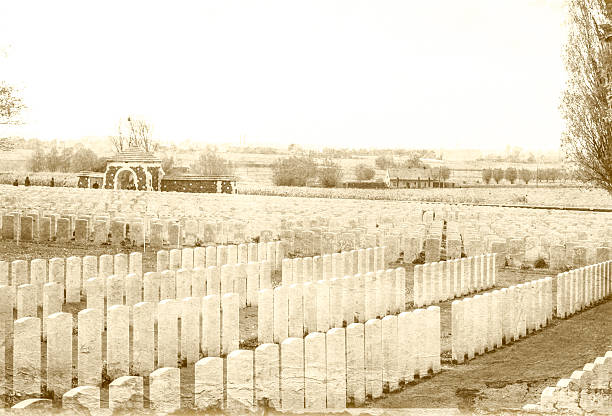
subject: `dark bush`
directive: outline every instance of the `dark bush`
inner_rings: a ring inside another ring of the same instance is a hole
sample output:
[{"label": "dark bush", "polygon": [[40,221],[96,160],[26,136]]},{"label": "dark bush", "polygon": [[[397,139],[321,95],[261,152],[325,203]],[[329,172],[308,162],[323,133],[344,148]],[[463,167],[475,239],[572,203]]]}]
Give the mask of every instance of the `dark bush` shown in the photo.
[{"label": "dark bush", "polygon": [[291,157],[277,160],[272,166],[273,174],[273,181],[276,186],[305,186],[309,179],[315,178],[317,175],[317,170],[316,165],[312,158],[293,156]]},{"label": "dark bush", "polygon": [[414,259],[412,263],[416,265],[424,264],[425,262],[425,252],[423,251],[421,251],[417,257],[417,258]]},{"label": "dark bush", "polygon": [[334,162],[330,159],[326,159],[321,167],[318,168],[318,176],[320,184],[324,187],[329,188],[336,187],[340,185],[342,177],[342,172],[339,166]]},{"label": "dark bush", "polygon": [[538,258],[534,264],[534,267],[537,269],[546,269],[549,267],[547,263],[542,257]]},{"label": "dark bush", "polygon": [[375,174],[375,170],[370,167],[369,167],[364,164],[360,164],[355,167],[355,176],[356,176],[358,180],[370,180],[374,178]]}]

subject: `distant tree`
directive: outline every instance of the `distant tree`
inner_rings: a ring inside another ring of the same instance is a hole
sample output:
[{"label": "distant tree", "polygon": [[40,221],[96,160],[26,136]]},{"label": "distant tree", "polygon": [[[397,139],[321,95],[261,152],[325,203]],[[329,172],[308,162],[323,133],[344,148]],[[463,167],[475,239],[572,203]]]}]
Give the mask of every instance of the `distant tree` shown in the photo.
[{"label": "distant tree", "polygon": [[131,147],[135,147],[147,152],[154,152],[159,148],[159,144],[152,139],[152,130],[150,125],[143,120],[129,116],[126,121],[120,121],[118,128],[118,135],[110,138],[113,145],[116,151],[119,152],[123,151]]},{"label": "distant tree", "polygon": [[317,170],[317,175],[320,183],[323,187],[330,188],[339,186],[341,184],[342,176],[342,171],[339,165],[331,159],[325,159],[322,164]]},{"label": "distant tree", "polygon": [[493,170],[489,168],[486,168],[482,170],[482,178],[485,184],[488,184],[492,178],[493,172]]},{"label": "distant tree", "polygon": [[305,186],[309,180],[315,178],[317,175],[317,168],[313,159],[305,156],[291,156],[291,157],[279,159],[272,164],[273,178],[274,184],[278,186]]},{"label": "distant tree", "polygon": [[450,170],[448,167],[442,166],[441,167],[437,167],[433,169],[432,170],[432,174],[433,178],[444,184],[446,180],[450,179]]},{"label": "distant tree", "polygon": [[439,177],[444,181],[448,180],[450,177],[450,170],[449,168],[445,166],[441,166],[439,169]]},{"label": "distant tree", "polygon": [[566,169],[563,168],[559,170],[560,178],[563,182],[566,182],[569,178],[570,180],[570,172]]},{"label": "distant tree", "polygon": [[70,171],[73,172],[87,171],[102,172],[105,170],[106,162],[105,158],[98,157],[96,153],[90,149],[82,146],[76,146],[73,154],[70,160]]},{"label": "distant tree", "polygon": [[162,169],[166,174],[170,172],[174,165],[174,157],[171,155],[163,158],[162,159]]},{"label": "distant tree", "polygon": [[[559,180],[560,178],[560,173],[559,169],[555,168],[550,168],[549,171],[548,175],[550,180],[554,182]],[[612,160],[611,161],[612,163]]]},{"label": "distant tree", "polygon": [[26,108],[16,89],[2,81],[0,84],[0,124],[19,124],[20,122],[19,117],[23,109]]},{"label": "distant tree", "polygon": [[547,168],[542,170],[544,179],[548,182],[551,181],[557,181],[559,178],[559,170],[555,168]]},{"label": "distant tree", "polygon": [[29,170],[36,172],[44,171],[48,169],[47,164],[47,157],[43,148],[40,144],[34,150],[29,160]]},{"label": "distant tree", "polygon": [[562,147],[569,160],[573,163],[582,179],[606,190],[612,194],[612,119],[611,115],[612,99],[610,88],[610,74],[612,74],[612,28],[610,21],[609,1],[601,0],[569,0],[567,9],[569,13],[568,19],[568,36],[564,57],[567,76],[566,87],[562,95],[561,111],[565,119],[566,130],[562,138]]},{"label": "distant tree", "polygon": [[46,157],[46,169],[51,172],[55,172],[60,170],[61,162],[60,154],[58,152],[57,146],[55,142],[54,142],[51,147],[49,152]]},{"label": "distant tree", "polygon": [[392,157],[381,155],[376,158],[375,163],[377,168],[380,169],[385,170],[390,168],[394,168],[395,164]]},{"label": "distant tree", "polygon": [[517,176],[517,172],[516,168],[510,167],[509,167],[505,170],[504,174],[504,178],[510,182],[512,185],[516,181],[518,174]]},{"label": "distant tree", "polygon": [[64,147],[59,157],[60,162],[59,163],[59,171],[64,172],[68,172],[70,171],[71,161],[73,157],[73,149],[70,147]]},{"label": "distant tree", "polygon": [[369,167],[364,164],[360,164],[355,167],[355,176],[356,176],[358,180],[370,180],[374,178],[375,174],[375,170],[370,167]]},{"label": "distant tree", "polygon": [[533,179],[534,175],[533,171],[525,168],[523,168],[518,171],[518,175],[521,180],[522,180],[527,184]]},{"label": "distant tree", "polygon": [[511,152],[508,156],[508,160],[512,162],[519,162],[520,160],[520,155],[522,152],[522,148],[516,146],[512,148]]},{"label": "distant tree", "polygon": [[408,155],[408,159],[402,162],[401,165],[402,168],[410,169],[415,168],[427,168],[428,166],[421,161],[422,156],[421,153],[417,152],[413,152]]},{"label": "distant tree", "polygon": [[209,176],[228,175],[233,174],[234,170],[232,163],[221,157],[214,151],[210,150],[210,149],[200,154],[198,162],[195,166],[195,171],[200,174]]},{"label": "distant tree", "polygon": [[492,177],[498,185],[500,182],[504,177],[504,170],[500,168],[497,168],[492,170]]},{"label": "distant tree", "polygon": [[543,168],[537,170],[537,176],[539,181],[548,181],[549,179],[549,169],[545,168]]}]

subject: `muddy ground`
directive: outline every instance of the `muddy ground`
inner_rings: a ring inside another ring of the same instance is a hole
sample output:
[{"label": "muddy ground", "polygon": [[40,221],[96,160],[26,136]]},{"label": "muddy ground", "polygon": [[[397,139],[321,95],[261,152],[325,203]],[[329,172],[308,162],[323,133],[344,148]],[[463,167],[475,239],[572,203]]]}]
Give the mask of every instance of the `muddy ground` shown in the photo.
[{"label": "muddy ground", "polygon": [[[503,410],[515,411],[528,403],[536,403],[544,387],[556,384],[559,378],[567,377],[574,371],[612,348],[612,304],[609,300],[565,320],[554,319],[548,327],[519,341],[478,357],[466,364],[456,365],[450,362],[451,301],[441,303],[442,369],[438,375],[415,381],[398,392],[386,393],[383,398],[366,403],[368,407],[402,408],[417,407],[459,408],[465,411],[483,413],[498,413]],[[71,244],[48,243],[50,244],[0,242],[0,260],[10,261],[20,259],[28,260],[42,258],[128,253],[136,250],[129,248],[116,248],[104,245],[83,247]],[[241,308],[240,317],[241,348],[252,349],[257,346],[257,307]],[[498,270],[496,287],[500,288],[554,274],[547,270],[524,270],[504,268]],[[393,263],[393,267],[401,265],[407,268],[407,310],[412,309],[412,278],[413,266],[409,264]],[[155,251],[147,251],[143,256],[143,268],[144,272],[155,270],[156,264]],[[182,386],[193,385],[194,366],[181,367]],[[12,356],[11,343],[7,343],[6,360],[7,383],[12,383]],[[72,313],[76,320],[76,314],[86,306],[84,301],[78,304],[64,305],[64,311]],[[182,398],[183,407],[193,406],[193,394],[185,394]],[[46,347],[43,342],[43,370],[46,366]],[[106,338],[104,333],[103,340],[103,360],[106,354]],[[13,397],[4,397],[8,405],[18,400]],[[102,394],[103,401],[107,401],[108,393],[104,388]],[[281,276],[277,273],[274,279],[278,283]],[[73,349],[76,366],[76,344]]]}]

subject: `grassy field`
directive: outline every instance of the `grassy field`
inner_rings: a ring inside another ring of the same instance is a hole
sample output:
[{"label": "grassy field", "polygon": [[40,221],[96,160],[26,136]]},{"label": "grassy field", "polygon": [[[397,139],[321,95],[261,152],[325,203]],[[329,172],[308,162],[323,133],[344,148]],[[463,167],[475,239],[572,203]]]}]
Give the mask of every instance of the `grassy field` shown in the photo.
[{"label": "grassy field", "polygon": [[495,204],[550,206],[568,207],[612,208],[612,196],[603,190],[573,187],[564,188],[558,187],[499,187],[424,189],[380,189],[374,190],[356,189],[298,187],[284,187],[238,184],[238,194],[294,197],[344,199],[438,202],[445,203]]},{"label": "grassy field", "polygon": [[[300,187],[282,187],[260,183],[239,180],[237,184],[237,192],[244,195],[344,199],[361,199],[403,201],[481,204],[500,204],[568,207],[612,208],[612,197],[606,192],[602,190],[557,183],[523,186],[484,186],[464,188],[426,189],[378,189],[374,190],[338,188]],[[78,177],[73,173],[48,172],[24,173],[0,173],[0,184],[12,184],[16,178],[22,187],[27,174],[32,185],[48,186],[53,176],[56,187],[77,187]],[[262,170],[254,167],[249,174],[259,178]]]}]

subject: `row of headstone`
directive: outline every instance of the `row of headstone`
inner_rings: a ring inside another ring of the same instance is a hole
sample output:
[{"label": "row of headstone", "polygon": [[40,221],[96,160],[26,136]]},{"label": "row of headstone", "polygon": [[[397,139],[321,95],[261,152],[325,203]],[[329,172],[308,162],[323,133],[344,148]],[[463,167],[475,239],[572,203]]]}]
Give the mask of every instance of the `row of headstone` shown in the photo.
[{"label": "row of headstone", "polygon": [[[242,243],[251,239],[245,234],[245,225],[240,222],[212,222],[204,219],[192,218],[182,218],[178,220],[167,218],[150,218],[149,237],[148,242],[153,247],[160,247],[167,245],[173,248],[178,248],[186,246],[191,247],[202,245],[211,245],[233,243]],[[261,232],[260,237],[260,242],[268,242],[272,240],[270,232],[266,230]]]},{"label": "row of headstone", "polygon": [[[146,242],[153,247],[161,247],[165,245],[172,247],[223,244],[230,242],[244,242],[249,241],[244,231],[244,224],[235,221],[226,223],[221,221],[215,222],[194,218],[161,218],[135,217],[129,218],[82,214],[66,214],[48,213],[43,216],[37,211],[25,213],[16,211],[0,216],[0,238],[4,240],[45,242],[49,241],[68,242],[73,240],[78,244],[98,244],[109,243],[114,246],[119,246],[127,240],[136,246],[142,247]],[[272,241],[274,233],[270,230],[262,230],[258,235],[260,243]]]},{"label": "row of headstone", "polygon": [[[246,265],[225,265],[220,268],[213,266],[206,269],[178,270],[166,270],[161,273],[147,272],[143,278],[133,273],[126,275],[112,275],[105,278],[93,277],[87,280],[83,288],[86,293],[87,308],[104,310],[105,306],[125,305],[131,308],[142,300],[155,303],[167,299],[181,299],[189,297],[201,297],[209,295],[221,296],[227,293],[237,293],[240,307],[257,304],[257,294],[259,288],[272,288],[270,265],[265,262],[259,263],[250,263]],[[40,309],[44,329],[47,316],[62,310],[62,306],[65,302],[62,284],[57,282],[44,283],[39,292],[33,284],[18,285],[15,297],[10,286],[0,286],[0,320],[4,322],[12,320],[14,307],[18,317],[37,317]],[[70,280],[66,292],[70,293]],[[39,295],[41,299],[40,306],[37,300]]]},{"label": "row of headstone", "polygon": [[496,278],[496,253],[477,256],[418,265],[414,266],[414,284],[413,289],[414,297],[413,302],[416,307],[424,306],[467,295],[471,293],[489,289],[495,286]]},{"label": "row of headstone", "polygon": [[514,341],[546,326],[552,319],[552,277],[529,282],[458,300],[452,301],[452,359],[459,363],[472,359],[477,355],[481,355],[488,351],[501,347],[503,343]]},{"label": "row of headstone", "polygon": [[[160,367],[178,367],[182,361],[193,365],[203,356],[216,357],[226,355],[239,348],[239,316],[237,294],[227,294],[222,297],[211,295],[201,298],[167,299],[155,304],[148,302],[138,303],[131,309],[124,305],[113,305],[107,309],[106,336],[106,352],[104,361],[102,337],[105,327],[102,319],[103,311],[98,309],[84,309],[78,313],[76,334],[73,336],[73,318],[71,314],[60,312],[49,315],[46,320],[46,389],[60,396],[71,389],[74,375],[78,381],[78,385],[101,385],[104,376],[112,379],[130,375],[147,375]],[[13,385],[7,384],[5,354],[0,354],[1,391],[20,395],[40,395],[42,383],[41,334],[41,319],[34,317],[22,317],[14,322],[12,339],[13,355]],[[73,344],[77,349],[77,362],[73,363]],[[155,325],[155,309],[157,309],[157,325]]]},{"label": "row of headstone", "polygon": [[[234,350],[226,358],[210,357],[199,359],[195,364],[194,384],[181,385],[181,370],[172,364],[143,375],[119,376],[110,383],[108,389],[108,407],[114,411],[136,411],[144,408],[144,380],[148,377],[149,393],[149,408],[159,412],[173,412],[181,408],[181,397],[193,397],[194,408],[200,410],[225,410],[237,412],[253,412],[261,405],[284,411],[343,409],[350,404],[361,406],[367,398],[380,398],[384,391],[395,391],[418,376],[425,377],[440,371],[440,310],[436,307],[401,314],[350,325],[346,328],[334,328],[326,332],[314,332],[303,338],[287,338],[280,344],[264,343],[253,350]],[[101,392],[97,382],[65,391],[61,389],[63,409],[94,412],[101,407]],[[19,407],[35,406],[31,401]],[[39,407],[51,404],[38,402]]]},{"label": "row of headstone", "polygon": [[342,277],[331,279],[277,286],[276,288],[259,291],[258,310],[258,342],[263,343],[272,342],[279,343],[289,337],[302,337],[306,334],[317,331],[324,332],[331,328],[338,327],[398,313],[405,310],[405,270],[400,268]]},{"label": "row of headstone", "polygon": [[568,267],[580,268],[590,264],[599,263],[612,259],[612,248],[608,247],[600,247],[594,248],[590,247],[586,247],[571,243],[566,243],[566,246],[554,245],[550,246],[550,269],[555,270],[562,270]]},{"label": "row of headstone", "polygon": [[[606,232],[605,217],[603,221],[596,219],[603,216],[587,218],[587,223],[595,227],[588,227],[599,232],[595,236],[580,230],[577,224],[570,223],[575,216],[559,212],[547,212],[548,216],[553,219],[559,218],[560,227],[549,233],[547,229],[553,222],[540,220],[547,218],[528,210],[520,210],[520,216],[526,220],[513,221],[518,211],[512,209],[464,207],[441,204],[435,204],[426,209],[426,214],[421,215],[418,220],[432,227],[443,218],[461,221],[462,227],[457,227],[463,236],[467,256],[474,254],[469,252],[474,243],[479,244],[484,241],[490,251],[494,242],[503,241],[508,253],[515,252],[511,245],[519,248],[518,260],[522,257],[524,262],[529,258],[536,259],[542,256],[547,257],[549,252],[550,240],[558,240],[557,234],[566,241],[577,241],[579,246],[583,246],[590,250],[595,249],[584,245],[583,242],[594,243]],[[89,222],[85,229],[91,234],[95,234],[95,223],[102,220],[104,227],[99,228],[101,238],[105,239],[112,226],[111,221],[117,221],[116,228],[118,232],[112,233],[118,238],[111,238],[114,244],[121,243],[123,235],[123,227],[120,222],[130,226],[130,237],[136,238],[141,234],[136,228],[144,226],[145,238],[150,237],[150,233],[153,223],[161,224],[163,243],[168,241],[168,225],[175,222],[178,226],[178,231],[174,233],[186,242],[194,236],[204,244],[224,243],[233,239],[230,237],[218,239],[214,233],[229,232],[240,234],[245,222],[232,222],[214,221],[204,218],[190,217],[178,210],[178,217],[162,216],[155,218],[146,217],[147,209],[143,213],[142,208],[151,208],[148,204],[134,201],[143,198],[132,195],[128,197],[120,195],[119,199],[128,199],[132,201],[126,206],[110,206],[106,201],[104,210],[109,211],[104,215],[94,215],[86,208],[89,204],[82,202],[75,207],[71,213],[62,210],[60,214],[45,214],[43,209],[33,210],[28,211],[9,208],[9,212],[2,210],[9,217],[17,214],[26,217],[31,217],[34,236],[40,228],[40,218],[46,218],[53,223],[53,230],[57,229],[56,219],[70,220],[70,227],[59,226],[68,233],[60,232],[72,238],[73,231],[76,239],[84,233],[77,232],[76,221],[80,220]],[[162,215],[161,207],[169,214],[173,210],[165,209],[166,204],[177,206],[171,201],[165,199],[163,195],[147,195],[145,199],[165,201],[160,206],[153,205],[152,215]],[[381,222],[381,229],[389,225],[401,224],[403,219],[397,220],[393,217],[401,217],[413,219],[411,215],[396,216],[385,215],[392,218],[392,222]],[[274,233],[270,230],[258,230],[254,235],[258,235],[261,239]],[[361,223],[361,219],[359,225],[365,229],[370,229],[369,218]],[[418,204],[410,203],[411,208],[424,207],[428,204]],[[205,223],[209,223],[209,237],[205,238],[204,231],[207,227]],[[100,193],[102,201],[112,193]],[[435,221],[430,219],[430,213],[436,213]],[[513,243],[508,242],[514,237],[520,237]],[[514,261],[514,254],[510,256],[510,263]],[[512,227],[507,226],[509,220],[512,221]],[[62,199],[66,199],[67,195],[61,194]],[[460,216],[447,214],[456,214],[462,211]],[[352,223],[347,218],[344,222]],[[529,231],[535,227],[533,234]],[[18,222],[13,219],[6,221]],[[153,214],[157,210],[160,214]],[[343,223],[339,219],[336,223]],[[225,227],[218,227],[221,223]],[[24,206],[20,203],[15,206]],[[28,230],[23,232],[28,235]],[[7,230],[10,228],[7,222]],[[332,229],[330,224],[328,231]],[[381,220],[386,218],[377,218]]]},{"label": "row of headstone", "polygon": [[311,229],[287,229],[281,230],[280,236],[281,240],[287,242],[291,253],[297,256],[306,257],[318,256],[367,247],[376,245],[375,235],[365,235],[365,230],[356,230],[341,232],[326,231],[321,228],[313,228]]},{"label": "row of headstone", "polygon": [[242,244],[236,245],[223,245],[192,248],[188,247],[180,249],[161,250],[157,252],[157,258],[156,263],[158,272],[165,270],[169,270],[201,268],[216,266],[242,264],[267,260],[272,266],[274,271],[281,269],[281,263],[286,255],[285,243],[280,241],[273,241],[275,242]]},{"label": "row of headstone", "polygon": [[87,220],[78,219],[74,221],[76,226],[72,226],[71,218],[57,214],[51,214],[47,216],[41,216],[37,213],[33,212],[26,214],[22,214],[19,212],[11,212],[0,217],[1,229],[0,235],[2,240],[7,241],[23,241],[28,242],[35,241],[39,241],[43,242],[53,240],[60,242],[66,242],[71,241],[73,237],[81,242],[86,242],[84,235],[88,235],[87,228]]},{"label": "row of headstone", "polygon": [[49,213],[43,216],[36,212],[31,212],[24,214],[13,212],[1,217],[2,229],[1,236],[3,240],[11,240],[28,242],[33,241],[43,242],[54,241],[65,243],[73,240],[78,244],[103,244],[109,242],[113,245],[119,246],[127,238],[137,246],[143,246],[146,237],[143,219],[139,218],[128,221],[122,218],[111,220],[106,217],[87,215]]},{"label": "row of headstone", "polygon": [[17,288],[22,285],[32,285],[33,299],[39,307],[43,305],[43,284],[48,283],[57,283],[61,288],[62,303],[77,303],[81,301],[81,296],[85,294],[86,280],[93,277],[100,277],[105,284],[107,276],[115,275],[124,278],[129,274],[134,274],[141,277],[143,272],[142,252],[133,252],[128,255],[123,252],[115,255],[87,256],[82,257],[73,256],[66,258],[34,259],[29,262],[29,269],[27,260],[17,260],[10,262],[0,261],[0,286],[8,286],[7,295],[12,295],[12,299],[7,300],[12,306],[16,303]]},{"label": "row of headstone", "polygon": [[612,277],[612,260],[600,263],[558,274],[556,279],[557,285],[557,309],[556,313],[558,317],[564,318],[572,315],[595,304],[608,296],[612,293],[611,285]]},{"label": "row of headstone", "polygon": [[[142,301],[155,304],[164,300],[179,300],[190,297],[199,298],[210,295],[221,296],[232,293],[236,295],[237,303],[240,308],[252,305],[257,305],[257,293],[260,288],[272,288],[271,267],[267,261],[235,265],[212,266],[205,269],[199,268],[191,269],[165,270],[160,273],[156,272],[147,272],[142,279],[133,273],[124,277],[114,275],[105,279],[105,286],[102,278],[90,278],[86,283],[88,308],[101,308],[104,304],[108,307],[114,305],[126,305],[131,309],[138,303]],[[154,309],[154,317],[158,316],[158,311]]]},{"label": "row of headstone", "polygon": [[493,241],[489,246],[490,251],[497,253],[504,258],[509,267],[519,267],[525,264],[533,265],[539,260],[544,260],[552,270],[560,270],[570,267],[580,267],[609,259],[612,251],[611,247],[605,247],[599,246],[600,242],[572,241],[567,241],[563,244],[550,244],[547,248],[542,247],[538,237],[529,237],[522,238],[509,238],[507,242],[503,241]]},{"label": "row of headstone", "polygon": [[609,393],[612,389],[612,351],[607,351],[604,356],[597,357],[593,362],[585,364],[581,370],[574,371],[569,378],[561,378],[555,386],[547,387],[542,391],[539,404],[525,406],[524,410],[547,413],[567,411],[578,414],[586,413],[591,414],[608,414],[612,407],[612,397]]},{"label": "row of headstone", "polygon": [[[510,231],[500,232],[499,229],[508,224],[504,220],[519,216],[526,220],[516,221],[510,229],[527,230],[533,227],[539,232],[548,228],[550,224],[559,223],[553,231],[579,233],[580,229],[576,224],[575,218],[579,215],[586,218],[589,225],[601,224],[601,214],[589,213],[575,213],[564,211],[550,211],[462,205],[443,203],[404,202],[400,205],[390,203],[384,215],[367,215],[367,210],[376,202],[353,204],[349,201],[335,201],[327,207],[315,207],[315,201],[304,200],[284,212],[284,215],[312,216],[315,212],[322,217],[341,217],[346,221],[359,219],[359,226],[369,226],[372,220],[396,224],[406,219],[415,220],[428,224],[434,220],[444,219],[475,223],[478,232],[493,231],[505,237]],[[33,188],[28,190],[3,186],[3,205],[12,209],[26,206],[33,207],[40,206],[48,209],[61,202],[67,210],[80,214],[93,212],[106,213],[112,218],[125,213],[129,215],[144,213],[166,216],[176,215],[207,218],[212,221],[211,208],[219,205],[219,201],[229,201],[196,194],[183,196],[178,200],[174,194],[162,193],[135,193],[107,190],[96,190],[94,194],[77,189],[48,189],[43,193]],[[230,207],[246,207],[250,201],[245,199],[233,198]],[[275,215],[283,211],[278,208],[281,203],[270,202],[265,205]],[[341,212],[335,208],[340,203],[352,209]],[[217,209],[224,214],[230,214],[230,210]],[[360,218],[364,215],[368,217],[364,222]],[[304,226],[313,227],[313,223]]]},{"label": "row of headstone", "polygon": [[308,257],[288,259],[283,259],[282,264],[282,281],[283,285],[289,285],[295,283],[300,283],[309,281],[328,280],[332,278],[341,278],[346,275],[363,274],[380,270],[384,270],[386,265],[385,256],[386,247],[375,247],[370,248],[346,251],[340,253],[328,254],[321,256]]},{"label": "row of headstone", "polygon": [[281,240],[287,242],[289,252],[296,256],[303,257],[321,256],[341,252],[382,246],[386,246],[385,262],[396,261],[403,252],[404,261],[413,261],[422,250],[424,235],[414,235],[415,230],[392,230],[386,231],[379,229],[369,232],[365,229],[347,227],[343,230],[331,231],[324,231],[318,227],[308,230],[297,229],[281,231]]}]

